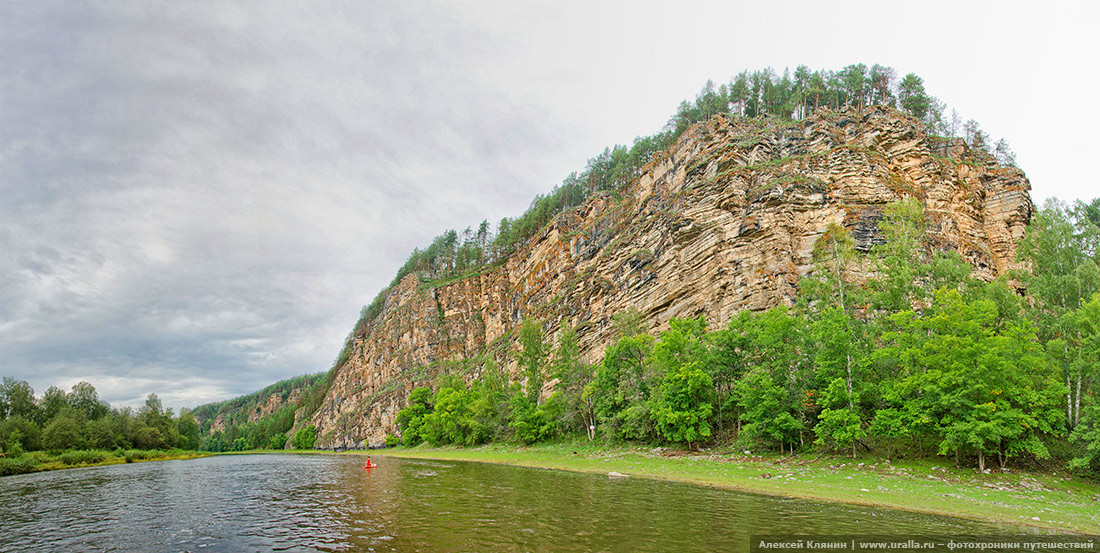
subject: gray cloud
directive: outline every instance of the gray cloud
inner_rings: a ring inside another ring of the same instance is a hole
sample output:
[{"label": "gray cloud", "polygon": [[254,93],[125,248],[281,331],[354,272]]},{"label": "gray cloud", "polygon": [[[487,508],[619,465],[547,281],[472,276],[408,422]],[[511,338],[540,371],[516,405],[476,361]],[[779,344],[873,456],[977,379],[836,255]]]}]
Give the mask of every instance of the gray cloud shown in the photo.
[{"label": "gray cloud", "polygon": [[0,96],[0,246],[0,373],[28,380],[38,389],[89,379],[109,401],[137,404],[146,393],[157,392],[172,405],[191,405],[251,391],[280,378],[327,369],[362,305],[388,280],[410,250],[450,226],[473,225],[484,212],[477,197],[491,195],[515,213],[549,183],[512,159],[551,141],[545,133],[554,126],[510,97],[498,94],[472,79],[493,54],[489,46],[432,6],[377,3],[320,14],[300,5],[251,10],[217,4],[200,8],[131,4],[112,9],[56,3],[6,7],[1,21]]},{"label": "gray cloud", "polygon": [[[155,391],[171,406],[192,405],[250,392],[283,377],[328,369],[360,309],[386,283],[413,248],[445,230],[519,214],[535,196],[611,144],[652,132],[708,78],[722,80],[740,70],[805,63],[813,67],[838,68],[859,60],[919,72],[934,93],[997,136],[1006,135],[1031,175],[1037,199],[1052,193],[1066,198],[1095,196],[1087,169],[1067,163],[1063,148],[1051,148],[1050,136],[1074,151],[1095,151],[1097,140],[1072,102],[1022,110],[1020,97],[1031,97],[1043,81],[1026,77],[1054,67],[1054,74],[1069,75],[1085,53],[1097,50],[1095,34],[1086,29],[1096,7],[1077,7],[1072,14],[1016,13],[1001,5],[934,3],[903,17],[871,2],[841,10],[810,3],[789,8],[805,15],[784,22],[784,35],[761,22],[776,20],[764,6],[705,3],[624,10],[615,2],[6,3],[0,6],[0,374],[28,380],[38,392],[88,379],[111,402],[134,405]],[[932,32],[950,32],[946,12],[959,21],[980,20],[992,5],[998,24],[955,32],[955,41],[920,39]],[[893,29],[872,44],[865,33],[837,33],[840,28]],[[961,54],[999,48],[987,65]],[[1026,42],[1005,37],[1048,33],[1033,40],[1045,46],[1033,52]],[[981,93],[975,82],[1020,95]],[[1074,76],[1087,91],[1096,77]]]}]

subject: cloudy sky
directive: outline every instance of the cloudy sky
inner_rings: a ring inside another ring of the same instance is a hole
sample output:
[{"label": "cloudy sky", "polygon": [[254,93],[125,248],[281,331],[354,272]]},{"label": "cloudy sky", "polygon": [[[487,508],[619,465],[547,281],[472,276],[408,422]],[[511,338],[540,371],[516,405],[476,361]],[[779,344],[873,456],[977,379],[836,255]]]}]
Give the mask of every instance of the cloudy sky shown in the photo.
[{"label": "cloudy sky", "polygon": [[1099,149],[1094,96],[1097,7],[1085,2],[915,2],[898,9],[885,2],[786,2],[774,9],[764,2],[428,1],[306,2],[81,2],[26,0],[0,4],[0,375],[29,381],[37,392],[87,379],[113,406],[137,405],[152,391],[176,409],[245,394],[284,378],[328,369],[362,308],[386,284],[411,251],[445,230],[521,214],[535,195],[546,191],[605,147],[660,130],[680,100],[693,97],[707,79],[722,83],[743,69],[796,67],[838,69],[850,63],[879,63],[923,76],[929,92],[1011,144],[1033,184],[1033,198],[1089,199],[1100,194],[1090,161]]}]

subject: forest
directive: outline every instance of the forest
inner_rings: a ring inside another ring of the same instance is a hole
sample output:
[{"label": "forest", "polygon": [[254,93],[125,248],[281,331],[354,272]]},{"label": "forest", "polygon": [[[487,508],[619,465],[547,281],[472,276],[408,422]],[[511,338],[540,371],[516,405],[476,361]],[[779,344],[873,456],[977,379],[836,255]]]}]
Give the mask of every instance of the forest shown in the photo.
[{"label": "forest", "polygon": [[[672,319],[669,329],[656,336],[647,333],[637,313],[623,312],[613,317],[619,337],[593,366],[580,362],[576,329],[566,328],[547,344],[540,321],[526,320],[519,330],[521,381],[509,383],[492,358],[484,358],[481,377],[468,387],[460,377],[443,375],[434,386],[414,389],[397,419],[401,435],[388,438],[388,444],[475,444],[493,441],[535,442],[573,435],[612,442],[765,448],[787,455],[811,450],[849,456],[918,457],[942,455],[983,470],[1012,463],[1034,468],[1066,465],[1095,475],[1100,466],[1100,407],[1096,400],[1100,346],[1100,199],[1068,206],[1052,200],[1038,212],[1018,250],[1024,269],[989,283],[972,278],[970,266],[954,251],[931,251],[926,244],[927,222],[920,204],[912,199],[888,206],[880,226],[886,241],[865,254],[857,251],[848,230],[832,225],[815,245],[815,271],[801,282],[797,304],[757,312],[743,311],[721,328],[711,328],[704,318]],[[555,382],[552,396],[540,398],[543,381]]]},{"label": "forest", "polygon": [[[308,419],[318,408],[328,389],[331,373],[323,372],[318,374],[300,376],[275,383],[257,392],[226,401],[202,405],[192,410],[195,417],[202,422],[200,427],[202,438],[199,446],[203,451],[220,452],[260,449],[284,449],[289,441],[298,449],[311,449],[317,436],[308,429],[291,434],[295,421]],[[281,404],[275,411],[257,417],[252,415],[262,403],[273,396],[278,396]],[[215,424],[220,418],[220,427]]]},{"label": "forest", "polygon": [[48,463],[67,465],[99,464],[114,457],[127,462],[172,455],[171,450],[197,450],[201,442],[199,425],[191,412],[185,410],[176,416],[171,408],[165,409],[156,394],[149,394],[143,406],[136,411],[129,407],[112,408],[100,399],[94,386],[87,382],[78,382],[67,392],[56,386],[49,387],[41,397],[36,397],[33,388],[25,381],[4,377],[0,389],[0,476],[36,470]]}]

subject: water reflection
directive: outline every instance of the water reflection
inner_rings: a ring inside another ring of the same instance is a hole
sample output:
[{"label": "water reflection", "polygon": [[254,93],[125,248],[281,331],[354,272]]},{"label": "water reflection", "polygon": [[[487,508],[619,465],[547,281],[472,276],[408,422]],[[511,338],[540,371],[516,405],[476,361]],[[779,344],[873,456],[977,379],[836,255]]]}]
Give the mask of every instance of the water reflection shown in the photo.
[{"label": "water reflection", "polygon": [[718,489],[631,478],[623,479],[492,465],[375,458],[379,468],[362,470],[363,456],[255,455],[122,465],[0,478],[0,520],[4,520],[0,550],[41,551],[399,551],[403,552],[512,551],[746,551],[751,533],[860,534],[869,531],[898,534],[1020,534],[1025,530],[932,516],[750,495]]}]

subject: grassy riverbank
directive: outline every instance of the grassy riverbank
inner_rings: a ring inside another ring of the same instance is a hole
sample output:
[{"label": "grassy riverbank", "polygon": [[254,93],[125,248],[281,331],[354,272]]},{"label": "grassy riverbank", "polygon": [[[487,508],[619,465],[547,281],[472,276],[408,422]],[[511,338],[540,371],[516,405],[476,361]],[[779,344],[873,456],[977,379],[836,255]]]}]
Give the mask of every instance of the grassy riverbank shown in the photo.
[{"label": "grassy riverbank", "polygon": [[855,460],[834,457],[798,456],[788,458],[752,455],[727,450],[694,453],[637,447],[605,447],[583,443],[560,443],[520,447],[497,444],[471,448],[394,448],[370,453],[379,456],[486,462],[520,466],[605,474],[612,471],[635,477],[657,478],[766,494],[883,507],[996,522],[1022,524],[1063,531],[1100,535],[1100,485],[1063,473],[1040,474],[1012,471],[978,475],[974,469],[956,469],[950,463],[925,460],[889,462],[882,459]]},{"label": "grassy riverbank", "polygon": [[0,458],[0,476],[73,468],[140,462],[198,458],[212,455],[205,452],[173,449],[174,450],[78,450],[55,454],[39,451],[25,453],[17,457],[7,458]]}]

